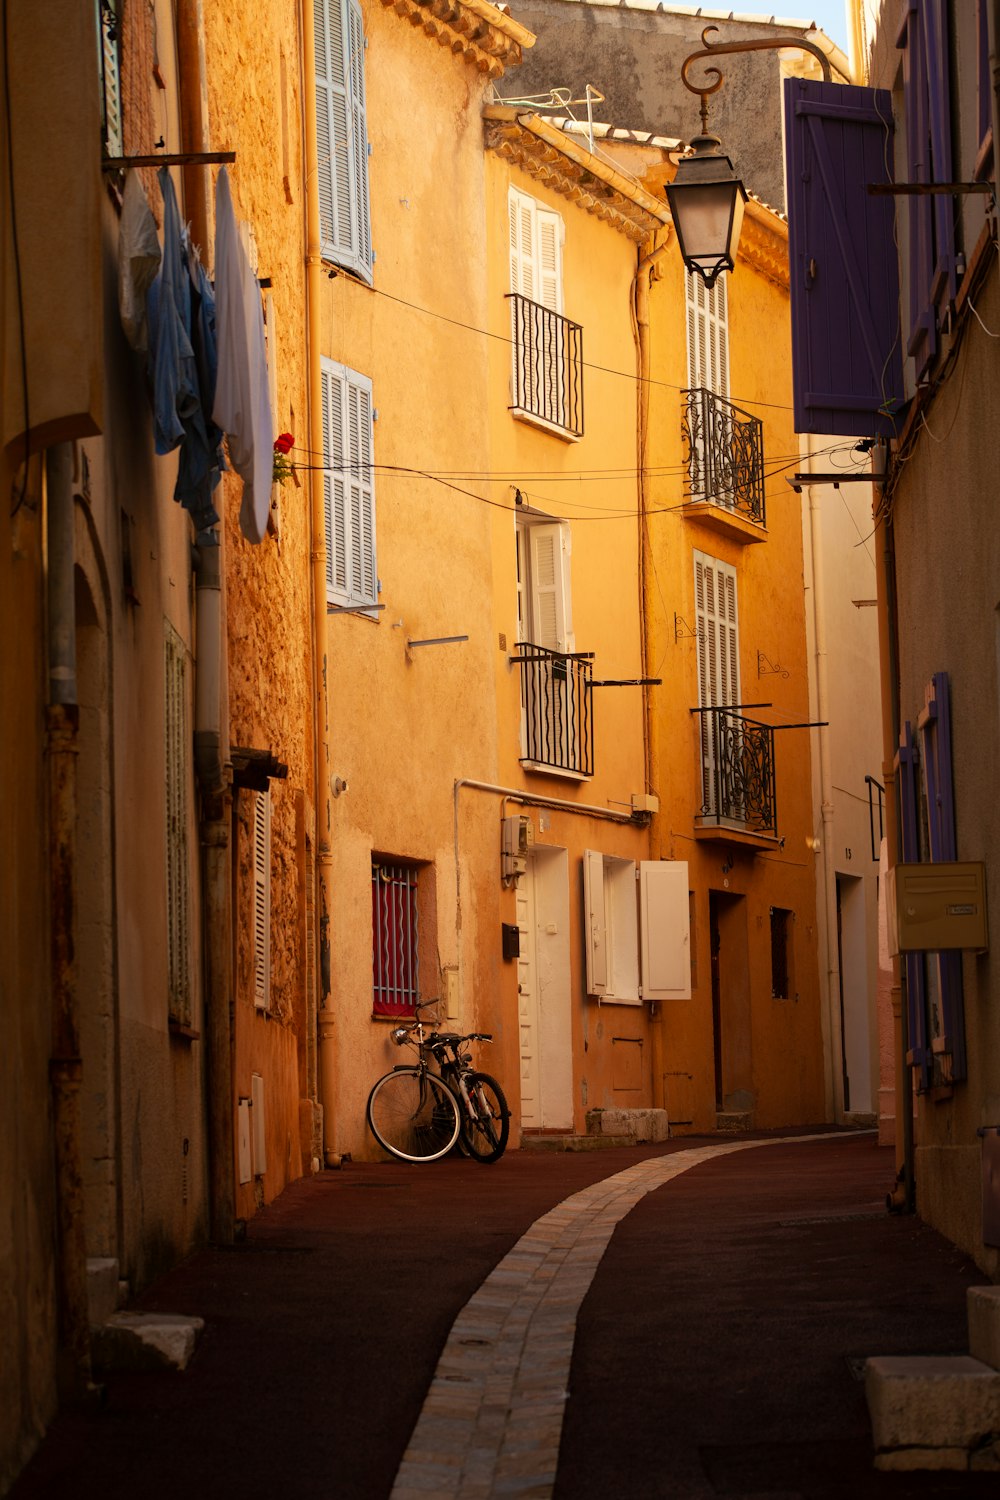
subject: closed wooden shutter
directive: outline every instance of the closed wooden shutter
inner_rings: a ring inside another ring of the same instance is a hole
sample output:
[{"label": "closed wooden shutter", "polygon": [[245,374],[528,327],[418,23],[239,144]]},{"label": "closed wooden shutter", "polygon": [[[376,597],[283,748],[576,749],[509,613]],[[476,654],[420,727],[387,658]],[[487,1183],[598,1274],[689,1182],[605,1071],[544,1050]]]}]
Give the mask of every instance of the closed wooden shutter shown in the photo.
[{"label": "closed wooden shutter", "polygon": [[583,859],[586,980],[588,995],[604,996],[608,985],[608,942],[604,877],[604,856],[600,851],[585,850]]},{"label": "closed wooden shutter", "polygon": [[645,1001],[686,998],[691,997],[691,982],[688,868],[687,861],[652,861],[639,863],[639,914],[642,996]]},{"label": "closed wooden shutter", "polygon": [[370,281],[372,262],[364,69],[364,34],[361,12],[356,0],[314,0],[318,180],[321,252],[325,259],[350,267]]},{"label": "closed wooden shutter", "polygon": [[268,1009],[270,999],[270,832],[271,808],[269,791],[253,793],[253,928],[254,950],[254,1003],[258,1009]]},{"label": "closed wooden shutter", "polygon": [[103,115],[103,138],[105,154],[109,157],[116,157],[124,154],[120,73],[120,0],[97,0]]},{"label": "closed wooden shutter", "polygon": [[364,376],[323,359],[321,368],[323,405],[324,516],[327,551],[326,574],[328,603],[357,605],[374,604],[377,600],[372,424],[372,383]]},{"label": "closed wooden shutter", "polygon": [[[699,708],[715,708],[731,706],[739,702],[739,641],[736,574],[731,566],[698,551],[694,552],[696,628],[698,641]],[[716,715],[701,714],[701,727],[703,812],[715,813],[715,771],[717,756]]]},{"label": "closed wooden shutter", "polygon": [[167,624],[165,648],[165,725],[167,965],[169,1015],[186,1026],[191,1023],[190,934],[189,926],[188,795],[189,761],[187,651],[182,638]]},{"label": "closed wooden shutter", "polygon": [[532,618],[531,627],[533,643],[551,651],[567,651],[569,634],[568,621],[568,590],[564,564],[564,550],[568,550],[567,528],[561,524],[549,525],[531,525],[528,531],[530,551],[530,575],[532,599]]},{"label": "closed wooden shutter", "polygon": [[686,277],[686,292],[688,383],[691,389],[706,389],[727,401],[730,395],[728,317],[728,276],[721,274],[712,288],[708,289],[700,275],[688,273]]}]

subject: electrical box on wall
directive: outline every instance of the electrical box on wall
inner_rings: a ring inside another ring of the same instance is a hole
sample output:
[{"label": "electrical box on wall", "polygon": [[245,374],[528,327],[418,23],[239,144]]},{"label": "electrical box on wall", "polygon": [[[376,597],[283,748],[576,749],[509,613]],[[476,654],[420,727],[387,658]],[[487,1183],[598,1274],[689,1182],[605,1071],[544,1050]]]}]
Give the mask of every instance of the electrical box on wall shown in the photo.
[{"label": "electrical box on wall", "polygon": [[987,951],[988,943],[985,867],[981,862],[937,862],[900,864],[888,870],[887,893],[888,946],[892,955],[914,951],[941,951],[959,949]]},{"label": "electrical box on wall", "polygon": [[503,818],[502,825],[501,870],[504,881],[509,883],[525,873],[528,853],[534,842],[534,827],[530,816],[521,814]]}]

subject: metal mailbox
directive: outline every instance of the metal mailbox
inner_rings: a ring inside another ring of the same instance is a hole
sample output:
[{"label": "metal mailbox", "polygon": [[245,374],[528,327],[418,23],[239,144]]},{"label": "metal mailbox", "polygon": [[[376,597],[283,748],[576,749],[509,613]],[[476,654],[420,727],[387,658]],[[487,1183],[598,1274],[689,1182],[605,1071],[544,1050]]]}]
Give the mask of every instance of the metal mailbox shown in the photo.
[{"label": "metal mailbox", "polygon": [[888,932],[890,952],[894,955],[911,951],[940,951],[958,949],[986,951],[988,943],[985,867],[981,862],[940,861],[925,863],[903,863],[889,869],[887,891]]}]

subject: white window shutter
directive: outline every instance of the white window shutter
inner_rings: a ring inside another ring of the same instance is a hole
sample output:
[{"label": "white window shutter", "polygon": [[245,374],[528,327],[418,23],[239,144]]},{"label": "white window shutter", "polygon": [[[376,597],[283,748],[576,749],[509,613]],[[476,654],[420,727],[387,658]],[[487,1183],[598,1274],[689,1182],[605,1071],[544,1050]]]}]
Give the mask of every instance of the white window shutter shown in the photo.
[{"label": "white window shutter", "polygon": [[640,864],[640,922],[642,990],[644,1000],[691,998],[688,869],[687,861],[645,861]]},{"label": "white window shutter", "polygon": [[696,628],[698,637],[699,699],[700,707],[719,707],[730,706],[739,702],[739,646],[736,573],[733,567],[698,551],[694,552]]},{"label": "white window shutter", "polygon": [[508,195],[510,251],[511,292],[536,300],[535,272],[535,205],[533,199],[511,188]]},{"label": "white window shutter", "polygon": [[724,273],[709,291],[699,275],[688,273],[686,279],[688,382],[690,388],[708,390],[725,400],[729,399],[728,309],[727,279]]},{"label": "white window shutter", "polygon": [[355,171],[354,175],[357,246],[360,269],[370,271],[373,263],[371,237],[365,83],[365,40],[362,13],[358,0],[349,0],[350,76],[352,116],[351,123]]},{"label": "white window shutter", "polygon": [[377,602],[372,422],[372,385],[368,378],[326,359],[321,361],[323,415],[324,512],[327,553],[326,575],[328,604],[370,605]]},{"label": "white window shutter", "polygon": [[599,851],[585,850],[583,859],[585,947],[587,994],[601,996],[607,992],[608,976],[607,926],[604,881],[604,857]]},{"label": "white window shutter", "polygon": [[532,593],[532,619],[533,643],[548,650],[563,651],[568,649],[567,607],[568,603],[568,583],[564,534],[569,529],[560,524],[548,525],[531,525],[528,531],[530,554],[530,573]]},{"label": "white window shutter", "polygon": [[563,222],[561,216],[551,211],[538,208],[536,212],[536,226],[537,302],[561,315],[563,305],[562,284],[562,254]]},{"label": "white window shutter", "polygon": [[254,793],[253,826],[253,920],[254,942],[254,1002],[258,1009],[268,1009],[270,1000],[270,824],[271,808],[269,791]]}]

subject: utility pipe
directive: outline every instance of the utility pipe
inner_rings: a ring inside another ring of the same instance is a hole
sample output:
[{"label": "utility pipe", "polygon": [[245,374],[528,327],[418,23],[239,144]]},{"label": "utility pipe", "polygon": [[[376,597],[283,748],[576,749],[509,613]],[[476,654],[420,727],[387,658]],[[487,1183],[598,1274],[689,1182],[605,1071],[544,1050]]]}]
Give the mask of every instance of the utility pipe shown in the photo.
[{"label": "utility pipe", "polygon": [[[327,672],[328,666],[328,628],[326,610],[327,557],[324,500],[324,474],[314,464],[310,472],[312,532],[313,681],[315,734],[317,928],[319,937],[318,994],[319,1057],[317,1086],[323,1117],[322,1129],[324,1158],[329,1166],[340,1160],[336,1145],[337,1046],[332,991],[331,935],[332,907],[332,811],[330,737]],[[321,359],[321,294],[324,276],[321,249],[316,106],[314,9],[311,0],[303,0],[301,14],[303,44],[305,157],[306,275],[309,448],[314,455],[323,453],[323,423]]]},{"label": "utility pipe", "polygon": [[[840,964],[837,937],[837,895],[832,774],[830,760],[829,702],[825,591],[822,562],[822,525],[819,488],[811,484],[806,514],[808,523],[814,640],[814,675],[817,697],[816,707],[821,815],[821,854],[823,873],[825,1003],[821,1013],[825,1060],[825,1098],[827,1119],[839,1124],[844,1118],[844,1064]],[[807,437],[807,455],[811,459],[813,446],[811,437]]]},{"label": "utility pipe", "polygon": [[[885,832],[888,868],[894,868],[899,858],[898,809],[895,764],[901,723],[895,560],[891,521],[885,514],[883,482],[887,456],[884,442],[873,453],[873,474],[877,487],[876,518],[879,540],[877,577],[876,582],[880,672],[883,709],[883,754],[882,777],[885,790]],[[896,1188],[887,1196],[891,1208],[912,1213],[915,1207],[914,1143],[912,1075],[907,1059],[909,1034],[904,960],[898,955],[892,958],[892,984],[891,997],[895,1038],[895,1150],[897,1170]]]},{"label": "utility pipe", "polygon": [[48,690],[46,733],[49,774],[49,816],[52,1024],[50,1071],[56,1181],[57,1241],[58,1384],[65,1398],[81,1397],[90,1386],[91,1372],[82,1155],[82,1068],[76,958],[76,883],[77,771],[79,715],[76,664],[73,445],[63,442],[46,451]]}]

